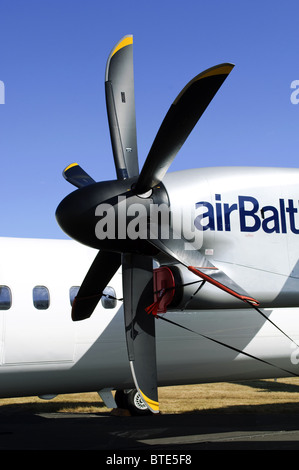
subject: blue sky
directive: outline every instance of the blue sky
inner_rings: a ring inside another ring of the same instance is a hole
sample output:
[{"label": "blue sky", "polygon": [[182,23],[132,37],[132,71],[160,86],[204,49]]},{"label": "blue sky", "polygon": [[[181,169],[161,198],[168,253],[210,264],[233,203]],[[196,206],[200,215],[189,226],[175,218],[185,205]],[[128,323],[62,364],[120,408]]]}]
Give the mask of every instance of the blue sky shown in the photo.
[{"label": "blue sky", "polygon": [[167,0],[103,2],[99,0],[0,0],[0,80],[5,84],[5,104],[0,104],[1,212],[1,236],[65,238],[55,219],[55,207],[73,188],[62,177],[63,168],[76,160],[98,181],[114,179],[115,175],[106,112],[104,90],[104,75],[107,57],[115,43],[126,34],[134,34],[134,69],[139,159],[141,167],[156,133],[172,101],[191,78],[207,68],[222,62],[233,62],[236,66],[172,164],[170,171],[209,166],[253,165],[298,167],[299,157],[299,106],[291,103],[291,82],[299,79],[299,51],[298,6],[296,1],[258,0]]}]

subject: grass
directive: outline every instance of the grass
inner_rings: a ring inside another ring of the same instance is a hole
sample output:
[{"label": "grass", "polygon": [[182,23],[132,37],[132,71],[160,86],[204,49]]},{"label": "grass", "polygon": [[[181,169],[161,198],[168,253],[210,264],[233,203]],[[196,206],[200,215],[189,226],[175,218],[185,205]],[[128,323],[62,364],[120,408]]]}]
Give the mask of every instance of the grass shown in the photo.
[{"label": "grass", "polygon": [[[299,378],[288,378],[290,379],[265,380],[259,380],[241,383],[223,383],[165,387],[159,389],[160,411],[165,414],[184,413],[205,413],[218,412],[233,413],[244,412],[251,413],[255,412],[262,413],[294,413],[299,412]],[[33,412],[37,413],[50,412],[64,413],[68,412],[77,413],[110,413],[112,409],[107,409],[97,393],[88,393],[61,395],[49,401],[42,400],[36,397],[29,397],[6,399],[0,399],[0,414],[24,412]]]}]

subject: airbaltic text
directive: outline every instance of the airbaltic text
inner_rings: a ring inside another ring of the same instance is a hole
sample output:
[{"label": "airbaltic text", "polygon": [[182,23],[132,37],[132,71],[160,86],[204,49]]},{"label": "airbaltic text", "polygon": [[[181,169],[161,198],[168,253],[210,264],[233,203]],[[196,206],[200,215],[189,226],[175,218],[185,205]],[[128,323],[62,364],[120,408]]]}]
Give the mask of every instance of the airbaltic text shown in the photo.
[{"label": "airbaltic text", "polygon": [[207,201],[201,201],[196,204],[196,210],[200,210],[200,214],[194,219],[195,226],[198,230],[225,231],[231,231],[232,225],[236,223],[236,217],[238,217],[239,228],[241,232],[255,232],[262,230],[266,233],[287,233],[288,230],[295,234],[299,234],[299,215],[293,199],[278,199],[276,206],[270,205],[261,206],[259,202],[255,197],[249,196],[238,196],[238,201],[231,204],[221,201],[221,194],[215,194],[215,205]]}]

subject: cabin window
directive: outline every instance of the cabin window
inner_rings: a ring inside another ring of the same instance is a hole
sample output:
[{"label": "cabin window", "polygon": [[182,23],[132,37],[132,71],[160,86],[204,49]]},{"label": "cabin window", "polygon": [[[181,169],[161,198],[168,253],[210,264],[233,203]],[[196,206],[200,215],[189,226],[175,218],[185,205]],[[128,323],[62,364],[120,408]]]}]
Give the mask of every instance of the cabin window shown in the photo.
[{"label": "cabin window", "polygon": [[43,310],[45,310],[49,308],[50,300],[49,290],[44,286],[35,286],[33,289],[33,303],[36,309]]},{"label": "cabin window", "polygon": [[11,306],[12,300],[11,291],[9,287],[2,285],[0,287],[0,310],[8,310]]},{"label": "cabin window", "polygon": [[[116,294],[114,288],[108,286],[104,289],[102,298],[101,299],[102,306],[107,309],[112,309],[116,307],[117,303]],[[80,287],[78,286],[72,286],[69,291],[69,296],[71,307],[73,304],[74,300],[78,293]]]},{"label": "cabin window", "polygon": [[115,291],[113,287],[107,286],[104,290],[101,298],[101,302],[104,308],[108,309],[112,309],[116,307],[117,303],[116,295]]},{"label": "cabin window", "polygon": [[69,291],[69,295],[71,307],[73,304],[74,298],[75,298],[79,290],[79,286],[72,286]]}]

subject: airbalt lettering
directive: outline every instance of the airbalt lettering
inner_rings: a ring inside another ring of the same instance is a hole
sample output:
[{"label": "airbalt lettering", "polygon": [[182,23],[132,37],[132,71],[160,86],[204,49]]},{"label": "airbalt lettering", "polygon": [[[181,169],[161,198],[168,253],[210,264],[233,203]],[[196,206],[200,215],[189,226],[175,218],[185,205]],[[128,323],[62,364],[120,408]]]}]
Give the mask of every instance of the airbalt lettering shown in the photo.
[{"label": "airbalt lettering", "polygon": [[215,205],[207,201],[201,201],[196,204],[196,209],[200,209],[200,214],[196,217],[194,222],[195,226],[198,230],[225,231],[230,231],[233,219],[237,216],[239,221],[240,232],[256,232],[261,229],[266,233],[287,233],[288,229],[295,234],[299,234],[299,217],[296,221],[296,215],[298,212],[298,208],[296,208],[292,199],[279,199],[277,207],[269,205],[261,207],[259,202],[255,197],[249,196],[238,196],[238,203],[229,204],[221,201],[221,194],[215,194]]}]

